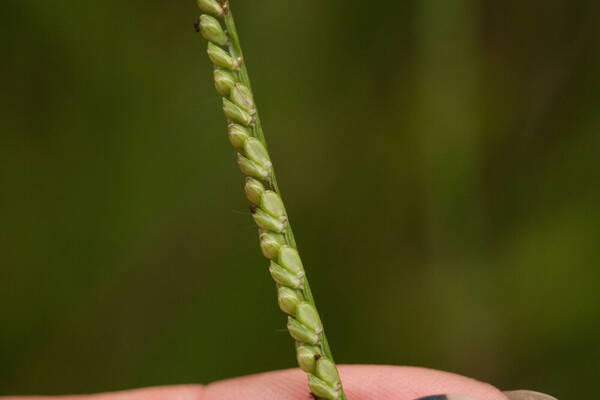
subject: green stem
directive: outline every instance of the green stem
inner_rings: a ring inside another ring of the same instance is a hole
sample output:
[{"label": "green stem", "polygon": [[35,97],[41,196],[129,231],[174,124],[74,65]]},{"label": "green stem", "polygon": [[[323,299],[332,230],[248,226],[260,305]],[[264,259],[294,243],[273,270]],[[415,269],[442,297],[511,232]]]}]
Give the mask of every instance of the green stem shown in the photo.
[{"label": "green stem", "polygon": [[[252,91],[252,89],[248,73],[232,13],[229,8],[228,2],[225,2],[226,12],[224,16],[224,22],[230,38],[229,49],[231,54],[234,58],[242,61],[238,72],[236,72],[238,80]],[[253,133],[255,137],[261,141],[266,148],[268,148],[263,131],[261,122],[257,111],[255,117],[255,122],[253,128]],[[335,362],[328,342],[324,330],[322,331],[322,340],[320,346],[323,354],[333,362]],[[317,310],[307,277],[304,281],[303,293],[306,300]],[[297,245],[294,236],[290,222],[288,221],[285,233],[286,239],[289,245],[297,249]],[[283,199],[276,178],[274,169],[273,167],[270,178],[270,184],[273,190]],[[346,396],[342,388],[341,394],[342,400],[346,400]]]}]

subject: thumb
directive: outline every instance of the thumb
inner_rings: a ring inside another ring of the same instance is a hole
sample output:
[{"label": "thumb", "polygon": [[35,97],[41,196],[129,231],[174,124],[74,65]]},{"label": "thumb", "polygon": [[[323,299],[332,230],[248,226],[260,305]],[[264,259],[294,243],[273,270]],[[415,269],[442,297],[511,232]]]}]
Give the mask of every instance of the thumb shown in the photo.
[{"label": "thumb", "polygon": [[[348,400],[414,400],[425,396],[445,394],[454,394],[466,396],[475,400],[507,400],[506,396],[493,386],[462,376],[440,371],[414,367],[379,366],[375,365],[343,365],[339,368],[341,377]],[[242,377],[216,382],[203,387],[199,385],[190,385],[141,389],[124,392],[61,397],[0,397],[1,400],[183,400],[312,400],[306,381],[306,374],[297,368]],[[435,399],[442,400],[443,396]]]},{"label": "thumb", "polygon": [[[345,391],[349,400],[413,400],[424,396],[444,394],[463,394],[478,400],[507,400],[506,396],[493,386],[459,375],[423,368],[368,365],[344,365],[339,368]],[[202,400],[246,400],[250,399],[263,400],[306,400],[311,399],[306,380],[306,375],[298,369],[271,372],[217,382],[206,386]]]}]

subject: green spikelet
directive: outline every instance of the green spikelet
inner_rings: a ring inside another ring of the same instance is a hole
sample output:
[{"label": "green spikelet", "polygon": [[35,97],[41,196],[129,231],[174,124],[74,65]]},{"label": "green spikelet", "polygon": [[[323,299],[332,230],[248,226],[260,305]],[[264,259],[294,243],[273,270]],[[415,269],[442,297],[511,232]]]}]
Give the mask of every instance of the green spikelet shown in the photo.
[{"label": "green spikelet", "polygon": [[217,19],[209,15],[204,14],[200,16],[199,21],[199,25],[200,31],[203,37],[209,41],[217,44],[223,46],[227,44],[228,38]]},{"label": "green spikelet", "polygon": [[221,16],[223,13],[223,9],[219,3],[215,0],[197,0],[197,4],[200,10],[203,12],[210,14],[214,16]]},{"label": "green spikelet", "polygon": [[234,76],[229,72],[225,70],[219,68],[215,68],[214,73],[214,79],[215,87],[217,91],[220,95],[225,97],[229,96],[232,88],[235,82]]},{"label": "green spikelet", "polygon": [[237,66],[235,61],[226,51],[209,41],[207,48],[207,53],[210,59],[216,66],[230,70],[234,70]]}]

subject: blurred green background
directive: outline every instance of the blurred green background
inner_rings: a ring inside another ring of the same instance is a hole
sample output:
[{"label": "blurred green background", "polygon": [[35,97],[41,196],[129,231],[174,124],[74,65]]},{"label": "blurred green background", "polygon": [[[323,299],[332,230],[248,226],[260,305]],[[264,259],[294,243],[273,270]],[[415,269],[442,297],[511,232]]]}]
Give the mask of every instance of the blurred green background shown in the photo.
[{"label": "blurred green background", "polygon": [[[334,352],[338,362],[418,365],[457,372],[509,388],[539,389],[565,400],[595,395],[600,373],[600,271],[598,267],[600,235],[600,7],[597,1],[377,1],[339,0],[239,1],[233,4],[255,92],[284,197]],[[154,385],[209,381],[295,365],[293,350],[249,213],[205,52],[205,42],[191,27],[198,13],[194,1],[55,1],[7,0],[2,7],[3,36],[0,159],[0,394],[95,392]]]}]

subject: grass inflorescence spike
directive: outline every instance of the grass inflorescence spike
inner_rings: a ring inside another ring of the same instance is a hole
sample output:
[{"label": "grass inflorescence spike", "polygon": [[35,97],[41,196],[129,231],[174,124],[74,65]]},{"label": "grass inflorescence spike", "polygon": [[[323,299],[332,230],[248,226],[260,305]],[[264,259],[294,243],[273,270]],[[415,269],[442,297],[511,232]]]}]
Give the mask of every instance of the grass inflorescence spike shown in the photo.
[{"label": "grass inflorescence spike", "polygon": [[295,339],[298,365],[308,374],[308,385],[313,395],[321,400],[346,400],[345,395],[306,276],[277,183],[267,148],[233,18],[228,0],[196,0],[202,13],[196,25],[201,34],[208,42],[207,53],[214,66],[214,82],[216,90],[222,97],[223,110],[228,122],[228,136],[233,147],[238,150],[237,161],[241,172],[246,175],[245,192],[251,204],[251,214],[259,229],[259,242],[262,253],[268,260],[268,270],[276,284],[278,301],[281,310],[288,315],[287,327],[291,336]]}]

